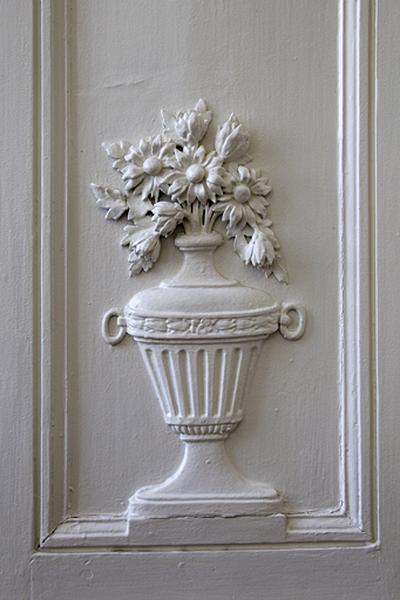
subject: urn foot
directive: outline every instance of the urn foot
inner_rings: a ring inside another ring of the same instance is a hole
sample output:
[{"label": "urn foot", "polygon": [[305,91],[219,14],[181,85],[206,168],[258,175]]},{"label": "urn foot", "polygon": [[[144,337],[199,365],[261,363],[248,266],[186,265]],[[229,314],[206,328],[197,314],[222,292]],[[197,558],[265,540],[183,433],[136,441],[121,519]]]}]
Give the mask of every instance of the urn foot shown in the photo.
[{"label": "urn foot", "polygon": [[242,476],[232,464],[227,455],[223,440],[214,440],[185,442],[185,451],[183,460],[175,473],[161,484],[140,488],[129,501],[129,518],[161,518],[185,516],[207,517],[212,516],[229,516],[269,515],[281,511],[282,499],[278,492],[267,484],[251,481]]}]

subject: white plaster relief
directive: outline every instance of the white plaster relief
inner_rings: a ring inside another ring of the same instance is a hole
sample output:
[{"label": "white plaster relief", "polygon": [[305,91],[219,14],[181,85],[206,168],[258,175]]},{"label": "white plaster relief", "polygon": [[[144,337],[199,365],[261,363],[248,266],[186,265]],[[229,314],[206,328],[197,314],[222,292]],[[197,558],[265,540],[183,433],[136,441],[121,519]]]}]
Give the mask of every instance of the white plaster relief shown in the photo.
[{"label": "white plaster relief", "polygon": [[[108,310],[104,315],[102,320],[101,329],[102,336],[105,342],[111,345],[116,345],[120,343],[124,338],[126,334],[126,323],[122,313],[121,309],[115,307]],[[111,326],[111,322],[116,319],[116,327],[114,333],[112,333]]]},{"label": "white plaster relief", "polygon": [[[206,517],[280,514],[283,497],[269,484],[251,481],[242,476],[231,463],[225,451],[224,441],[243,419],[245,394],[263,341],[278,330],[287,340],[298,340],[305,331],[305,308],[290,302],[281,305],[267,294],[223,277],[214,267],[214,252],[225,240],[215,227],[218,220],[225,226],[225,235],[233,240],[235,250],[244,262],[283,282],[288,279],[280,257],[280,247],[268,215],[270,186],[267,180],[249,165],[249,135],[234,114],[218,130],[215,140],[215,149],[209,152],[200,144],[213,116],[203,100],[199,100],[194,109],[171,114],[162,111],[163,131],[159,136],[141,140],[137,147],[123,141],[103,145],[125,185],[122,190],[91,184],[98,206],[106,210],[106,218],[116,220],[125,215],[130,223],[124,227],[125,234],[121,243],[129,247],[130,274],[136,275],[151,268],[159,258],[162,238],[176,233],[175,244],[183,255],[183,266],[174,278],[135,295],[122,311],[113,308],[103,317],[102,334],[106,342],[116,345],[128,332],[138,343],[166,422],[184,443],[184,457],[176,472],[159,485],[148,486],[137,490],[130,500],[128,514],[129,519],[194,516]],[[116,328],[110,325],[116,318]]]},{"label": "white plaster relief", "polygon": [[245,263],[263,270],[267,276],[272,274],[280,281],[287,281],[287,274],[279,255],[280,246],[268,216],[269,196],[272,189],[267,179],[252,167],[246,166],[251,159],[248,150],[250,143],[249,134],[233,113],[217,131],[214,150],[208,151],[200,144],[212,119],[212,114],[203,100],[199,100],[193,109],[179,112],[175,115],[162,111],[163,130],[159,135],[141,140],[137,147],[126,141],[104,143],[103,147],[112,161],[112,167],[122,176],[123,189],[114,189],[106,185],[91,184],[99,207],[106,210],[106,219],[118,220],[125,215],[130,223],[125,228],[121,244],[129,247],[130,253],[128,258],[131,276],[150,270],[160,255],[162,238],[170,237],[181,224],[186,234],[211,233],[220,218],[225,226],[226,235],[233,240],[235,251]]}]

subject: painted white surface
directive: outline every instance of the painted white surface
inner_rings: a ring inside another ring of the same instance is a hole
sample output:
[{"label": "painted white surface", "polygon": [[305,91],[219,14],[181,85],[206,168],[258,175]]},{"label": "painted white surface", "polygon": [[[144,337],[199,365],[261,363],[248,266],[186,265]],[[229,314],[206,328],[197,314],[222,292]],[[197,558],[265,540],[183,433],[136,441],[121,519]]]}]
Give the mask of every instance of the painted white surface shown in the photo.
[{"label": "painted white surface", "polygon": [[[37,239],[35,235],[34,214],[37,201],[33,163],[33,112],[32,97],[34,86],[32,70],[32,22],[30,1],[24,1],[19,4],[1,1],[0,42],[1,46],[0,77],[2,92],[0,102],[0,121],[1,135],[0,154],[4,172],[0,180],[1,299],[0,303],[1,337],[0,420],[0,597],[24,600],[29,597],[29,564],[33,542],[33,425],[35,397],[33,359],[35,348],[33,339],[37,332],[33,326],[37,305],[34,289],[37,282],[32,260],[33,248],[37,249]],[[24,165],[25,173],[24,184],[16,195],[17,161]]]},{"label": "painted white surface", "polygon": [[[367,18],[369,3],[361,1],[360,71],[352,67],[353,28],[345,37],[346,85],[342,89],[348,118],[354,104],[362,117],[344,122],[344,205],[340,215],[337,157],[337,57],[338,23],[336,2],[301,2],[253,2],[253,10],[238,2],[179,2],[74,2],[66,12],[70,19],[68,154],[67,317],[65,324],[63,280],[65,214],[62,197],[65,108],[63,101],[63,7],[55,1],[52,25],[45,4],[43,14],[42,145],[33,125],[31,91],[39,82],[40,71],[31,72],[33,43],[31,5],[3,3],[3,79],[6,83],[1,112],[5,139],[1,191],[2,237],[4,263],[2,297],[3,322],[15,329],[2,343],[3,368],[2,389],[1,598],[29,599],[29,567],[33,531],[39,543],[39,510],[33,511],[33,450],[42,462],[42,539],[68,515],[82,515],[81,520],[69,520],[43,542],[47,549],[33,553],[32,599],[135,599],[265,598],[266,591],[283,600],[347,598],[351,600],[394,600],[398,595],[398,440],[399,336],[395,304],[400,292],[397,263],[400,222],[396,197],[399,158],[396,109],[400,90],[395,64],[399,63],[399,7],[395,1],[380,2],[377,45],[378,88],[376,156],[373,151],[374,44]],[[190,552],[173,546],[144,553],[146,530],[134,542],[111,516],[123,510],[132,491],[152,478],[161,478],[178,463],[179,445],[169,433],[161,435],[163,422],[138,355],[126,341],[111,350],[101,341],[100,320],[106,309],[177,270],[177,256],[171,246],[163,260],[163,269],[133,283],[126,278],[126,265],[109,224],[99,220],[86,186],[106,169],[97,149],[104,136],[129,137],[150,129],[159,105],[183,105],[201,96],[215,99],[215,107],[234,108],[254,130],[256,159],[267,166],[274,183],[274,217],[292,279],[286,293],[245,270],[228,252],[222,251],[217,262],[222,273],[283,297],[293,289],[313,315],[305,337],[294,346],[276,339],[264,357],[267,366],[255,374],[246,420],[228,446],[237,465],[258,480],[266,470],[292,500],[288,508],[303,516],[290,517],[285,541],[271,528],[267,541],[255,535],[252,547],[196,547],[196,531]],[[64,356],[68,355],[68,453],[64,455]],[[348,516],[312,516],[337,508],[346,481]],[[42,330],[38,331],[39,272],[38,241],[42,246]],[[338,316],[341,282],[344,286],[345,327],[341,341]],[[339,469],[341,433],[345,433],[349,471]],[[338,237],[345,239],[345,267],[338,281]],[[42,221],[39,213],[37,168],[42,156]],[[41,426],[36,418],[39,382],[44,410]],[[16,164],[25,166],[24,185],[17,186]],[[38,367],[40,339],[43,362],[40,383]],[[347,0],[347,22],[356,3]],[[374,452],[375,415],[379,453]],[[360,185],[354,177],[359,159]],[[111,550],[137,544],[121,553]],[[336,540],[321,548],[321,539]],[[347,353],[337,352],[342,341]],[[142,435],[152,427],[155,435]]]},{"label": "painted white surface", "polygon": [[[99,208],[105,210],[105,219],[124,223],[121,244],[129,249],[128,260],[131,277],[149,272],[159,260],[165,239],[171,235],[184,260],[173,278],[136,293],[122,310],[108,310],[102,320],[102,338],[114,347],[127,332],[138,343],[151,385],[167,424],[183,441],[183,458],[177,469],[161,482],[139,488],[130,499],[127,515],[133,529],[145,519],[162,518],[176,520],[176,531],[171,531],[171,540],[181,534],[183,517],[197,517],[212,530],[214,517],[237,517],[226,521],[226,529],[240,517],[278,515],[283,524],[283,497],[270,484],[248,480],[236,469],[226,452],[225,441],[244,419],[246,396],[251,384],[262,342],[279,330],[285,339],[299,340],[305,332],[305,310],[292,303],[280,305],[268,294],[224,277],[215,268],[215,250],[232,239],[234,250],[245,264],[284,284],[289,281],[280,256],[280,245],[272,227],[268,197],[272,189],[267,179],[253,167],[249,153],[250,135],[233,112],[217,130],[213,147],[206,147],[203,142],[214,115],[202,98],[193,107],[173,112],[161,111],[162,128],[156,136],[144,137],[135,143],[119,140],[101,144],[122,180],[118,188],[91,183],[91,188]],[[110,333],[110,321],[116,319],[116,332]],[[203,536],[203,544],[216,540],[214,534],[210,540]],[[194,541],[190,530],[186,543]],[[146,524],[157,529],[156,520]],[[236,542],[244,542],[240,534]]]},{"label": "painted white surface", "polygon": [[[180,260],[171,246],[151,272],[131,281],[127,276],[126,255],[119,247],[119,225],[103,221],[87,189],[90,181],[120,184],[117,173],[111,182],[109,161],[100,148],[102,142],[117,139],[133,140],[159,131],[159,109],[192,106],[199,97],[206,97],[215,115],[215,123],[221,122],[234,110],[250,130],[254,163],[270,176],[273,185],[272,216],[291,278],[291,286],[286,289],[243,267],[227,243],[218,253],[217,264],[222,274],[272,293],[278,299],[295,300],[310,308],[310,330],[295,348],[274,339],[263,350],[248,398],[248,415],[235,439],[227,444],[238,469],[261,481],[266,471],[277,488],[290,498],[290,511],[340,509],[338,434],[338,258],[337,143],[337,59],[338,11],[335,3],[257,3],[252,12],[238,3],[216,3],[211,11],[209,2],[101,3],[73,3],[70,18],[70,64],[69,239],[74,251],[69,270],[71,280],[69,409],[70,417],[70,511],[72,515],[122,511],[131,492],[150,480],[159,481],[180,462],[179,444],[163,427],[158,408],[151,396],[138,348],[106,348],[99,343],[98,323],[107,308],[126,303],[135,292],[173,276]],[[148,52],[148,38],[155,29],[159,31]],[[132,397],[132,381],[125,375],[130,371],[134,378],[136,395]],[[141,421],[146,423],[147,436],[139,435]],[[304,377],[311,362],[314,366],[311,377]],[[307,23],[307,37],[299,23]],[[217,127],[210,125],[210,137]],[[97,371],[95,382],[89,373]]]}]

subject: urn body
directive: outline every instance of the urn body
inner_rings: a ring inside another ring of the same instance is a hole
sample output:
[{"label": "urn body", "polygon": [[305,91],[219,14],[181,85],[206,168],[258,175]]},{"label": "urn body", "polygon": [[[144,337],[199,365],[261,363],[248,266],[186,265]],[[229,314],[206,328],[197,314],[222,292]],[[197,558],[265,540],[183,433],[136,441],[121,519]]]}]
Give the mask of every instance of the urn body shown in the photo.
[{"label": "urn body", "polygon": [[250,481],[243,477],[231,463],[225,451],[224,441],[239,424],[243,417],[246,388],[251,384],[251,375],[256,364],[262,342],[278,329],[281,310],[279,305],[267,294],[226,279],[216,271],[214,264],[214,251],[223,240],[218,233],[177,237],[176,244],[184,256],[182,268],[174,279],[136,294],[125,308],[127,331],[138,343],[166,423],[179,435],[185,445],[183,461],[174,474],[161,484],[142,488],[131,498],[129,510],[132,516],[168,517],[173,516],[232,516],[238,514],[269,514],[278,510],[280,503],[279,494],[267,484]]}]

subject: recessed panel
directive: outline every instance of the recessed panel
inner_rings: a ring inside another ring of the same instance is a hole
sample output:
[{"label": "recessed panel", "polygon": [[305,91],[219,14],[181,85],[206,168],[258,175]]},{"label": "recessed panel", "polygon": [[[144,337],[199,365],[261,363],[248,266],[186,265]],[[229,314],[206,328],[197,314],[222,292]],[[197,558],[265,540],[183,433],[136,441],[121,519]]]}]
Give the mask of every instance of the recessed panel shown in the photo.
[{"label": "recessed panel", "polygon": [[[120,247],[121,222],[108,223],[96,206],[89,188],[90,181],[119,185],[100,143],[124,138],[133,142],[160,129],[159,107],[175,110],[194,104],[200,96],[207,100],[218,124],[234,110],[251,132],[253,161],[269,176],[273,188],[271,212],[290,277],[288,287],[266,279],[261,272],[244,267],[228,242],[217,254],[218,269],[225,275],[270,293],[279,299],[294,299],[307,307],[308,321],[305,337],[294,344],[274,336],[265,343],[253,378],[246,391],[246,413],[244,421],[228,441],[228,451],[242,473],[252,479],[269,481],[286,496],[288,512],[335,511],[340,507],[339,462],[340,389],[339,384],[339,258],[338,139],[338,10],[335,2],[251,2],[244,11],[242,2],[132,1],[117,0],[111,3],[92,1],[70,3],[68,155],[68,321],[69,508],[71,516],[125,511],[129,497],[139,486],[162,480],[181,460],[181,448],[175,434],[167,429],[139,352],[131,338],[112,349],[100,337],[100,322],[105,311],[113,306],[123,306],[136,291],[156,285],[179,269],[181,257],[170,241],[166,242],[162,258],[151,272],[129,279],[126,249]],[[217,128],[212,126],[205,143],[211,145]]]}]

